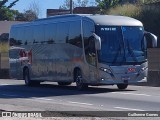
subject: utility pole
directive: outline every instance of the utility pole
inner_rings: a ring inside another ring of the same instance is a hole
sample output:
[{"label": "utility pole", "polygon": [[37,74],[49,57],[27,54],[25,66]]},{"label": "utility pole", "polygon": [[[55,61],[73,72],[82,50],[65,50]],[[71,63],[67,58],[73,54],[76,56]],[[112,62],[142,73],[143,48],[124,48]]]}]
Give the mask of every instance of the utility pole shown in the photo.
[{"label": "utility pole", "polygon": [[73,14],[73,0],[70,0],[70,14]]}]

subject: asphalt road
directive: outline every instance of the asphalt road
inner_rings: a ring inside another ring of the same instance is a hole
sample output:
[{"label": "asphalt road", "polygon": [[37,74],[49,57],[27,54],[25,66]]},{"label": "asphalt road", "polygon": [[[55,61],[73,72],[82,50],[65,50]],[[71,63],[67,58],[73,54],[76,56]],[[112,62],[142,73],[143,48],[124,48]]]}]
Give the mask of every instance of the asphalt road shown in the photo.
[{"label": "asphalt road", "polygon": [[49,82],[45,82],[43,83],[39,86],[29,87],[24,85],[24,81],[18,80],[9,80],[1,79],[0,82],[0,110],[3,111],[59,111],[160,111],[160,88],[158,87],[131,86],[130,86],[125,90],[118,90],[117,86],[108,86],[90,87],[86,90],[84,91],[80,91],[76,90],[75,85],[69,86],[59,86],[55,83]]}]

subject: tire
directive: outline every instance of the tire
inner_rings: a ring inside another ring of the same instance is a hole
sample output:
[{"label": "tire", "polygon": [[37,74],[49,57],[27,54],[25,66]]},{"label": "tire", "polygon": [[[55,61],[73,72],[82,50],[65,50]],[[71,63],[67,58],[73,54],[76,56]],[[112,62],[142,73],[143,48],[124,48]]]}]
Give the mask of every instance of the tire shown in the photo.
[{"label": "tire", "polygon": [[76,84],[76,88],[79,90],[84,90],[88,88],[88,84],[83,83],[83,80],[82,75],[80,70],[77,70],[75,78],[76,80],[75,79]]},{"label": "tire", "polygon": [[64,86],[67,85],[71,85],[73,83],[71,82],[58,82],[58,85]]},{"label": "tire", "polygon": [[124,90],[125,89],[128,87],[128,84],[117,84],[118,89]]},{"label": "tire", "polygon": [[27,69],[25,69],[24,73],[24,77],[25,85],[29,86],[38,85],[41,83],[38,81],[31,81],[29,71],[28,67]]}]

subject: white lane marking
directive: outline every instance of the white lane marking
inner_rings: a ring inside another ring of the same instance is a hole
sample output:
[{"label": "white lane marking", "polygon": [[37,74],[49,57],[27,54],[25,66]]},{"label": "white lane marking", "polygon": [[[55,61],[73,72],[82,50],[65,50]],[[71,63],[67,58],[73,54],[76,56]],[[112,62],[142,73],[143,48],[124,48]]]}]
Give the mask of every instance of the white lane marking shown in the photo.
[{"label": "white lane marking", "polygon": [[86,105],[90,105],[90,106],[94,104],[87,103],[83,103],[79,102],[68,101],[69,103],[76,104]]},{"label": "white lane marking", "polygon": [[0,86],[5,86],[10,84],[0,84]]},{"label": "white lane marking", "polygon": [[17,97],[17,96],[21,97],[22,96],[10,94],[0,94],[4,96]]},{"label": "white lane marking", "polygon": [[51,101],[53,99],[44,98],[40,98],[32,97],[33,99],[44,100]]},{"label": "white lane marking", "polygon": [[111,92],[117,94],[130,95],[142,96],[146,96],[150,97],[151,95],[146,94],[142,94],[132,93],[123,93],[115,92]]},{"label": "white lane marking", "polygon": [[[56,100],[52,99],[44,98],[40,98],[32,97],[33,100],[39,100],[52,101],[52,102]],[[66,101],[73,104],[88,105],[90,106],[94,104],[86,103],[76,102],[70,101]],[[58,100],[61,101],[63,100]]]},{"label": "white lane marking", "polygon": [[138,109],[131,108],[119,107],[115,107],[113,108],[120,109],[127,110],[140,111],[144,111],[146,110]]}]

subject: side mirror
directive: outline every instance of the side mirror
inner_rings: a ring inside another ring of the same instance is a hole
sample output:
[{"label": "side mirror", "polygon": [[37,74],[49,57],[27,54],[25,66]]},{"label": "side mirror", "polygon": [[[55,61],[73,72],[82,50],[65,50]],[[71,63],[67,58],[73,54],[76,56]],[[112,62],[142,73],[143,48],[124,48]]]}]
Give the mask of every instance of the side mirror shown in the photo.
[{"label": "side mirror", "polygon": [[151,45],[146,44],[148,45],[146,46],[157,47],[157,36],[149,32],[147,32],[145,31],[144,35],[145,35],[147,42],[153,44]]},{"label": "side mirror", "polygon": [[97,36],[94,32],[93,35],[95,39],[95,46],[96,50],[101,50],[101,39],[98,35]]}]

